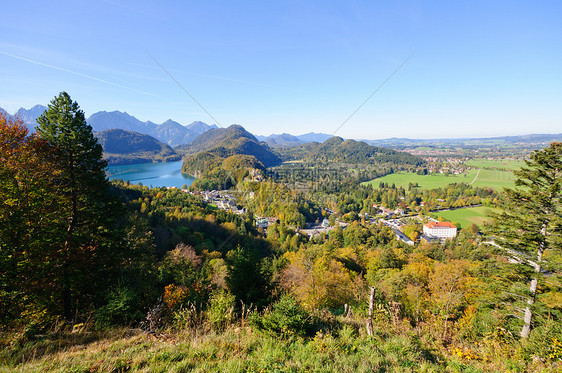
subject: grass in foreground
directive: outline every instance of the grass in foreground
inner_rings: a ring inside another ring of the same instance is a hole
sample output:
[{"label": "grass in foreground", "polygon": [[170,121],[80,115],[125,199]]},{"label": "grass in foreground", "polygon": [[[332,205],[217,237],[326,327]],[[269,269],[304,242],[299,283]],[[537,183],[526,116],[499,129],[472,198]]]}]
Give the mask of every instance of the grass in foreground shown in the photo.
[{"label": "grass in foreground", "polygon": [[223,332],[217,332],[204,328],[184,330],[155,335],[145,333],[137,329],[119,329],[95,335],[91,333],[59,335],[55,338],[46,337],[19,347],[9,347],[0,353],[0,372],[246,372],[467,372],[508,371],[556,371],[543,363],[524,361],[518,358],[513,346],[490,341],[468,346],[460,344],[445,346],[432,335],[430,326],[424,330],[411,328],[407,322],[396,326],[386,323],[375,324],[375,333],[372,337],[365,335],[362,318],[352,321],[342,319],[343,327],[331,332],[318,333],[313,337],[281,337],[259,332],[240,324],[232,325]]},{"label": "grass in foreground", "polygon": [[85,344],[77,344],[40,357],[22,355],[20,363],[13,362],[2,367],[0,371],[27,372],[115,372],[126,371],[165,372],[219,372],[292,372],[311,371],[356,372],[389,371],[401,372],[418,371],[441,371],[443,366],[429,349],[423,348],[417,339],[398,335],[383,339],[361,336],[352,328],[345,329],[338,336],[319,334],[312,338],[302,338],[282,339],[256,332],[244,327],[232,327],[221,333],[210,332],[199,334],[195,331],[170,334],[165,338],[159,338],[138,331],[129,335],[114,336]]}]

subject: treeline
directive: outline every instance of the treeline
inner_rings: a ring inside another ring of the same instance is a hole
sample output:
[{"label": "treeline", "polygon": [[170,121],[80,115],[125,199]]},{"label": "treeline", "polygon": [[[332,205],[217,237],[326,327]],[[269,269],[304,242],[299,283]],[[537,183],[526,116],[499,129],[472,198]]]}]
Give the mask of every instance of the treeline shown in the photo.
[{"label": "treeline", "polygon": [[452,183],[440,188],[428,189],[421,189],[416,184],[410,183],[409,188],[398,187],[384,183],[380,183],[378,188],[374,188],[369,194],[371,199],[370,202],[392,209],[399,207],[404,209],[408,208],[414,211],[420,211],[424,213],[437,209],[441,209],[461,207],[480,204],[489,205],[496,205],[502,196],[492,188],[473,187],[465,183]]},{"label": "treeline", "polygon": [[117,281],[119,270],[126,256],[127,247],[122,238],[123,224],[120,214],[120,204],[111,190],[105,172],[106,163],[102,158],[102,149],[86,123],[84,114],[64,91],[52,101],[48,108],[37,120],[37,135],[29,135],[22,122],[0,118],[0,175],[0,218],[0,318],[3,324],[22,322],[27,325],[48,324],[58,316],[70,320],[85,311],[103,305],[105,296],[103,289],[110,287]]}]

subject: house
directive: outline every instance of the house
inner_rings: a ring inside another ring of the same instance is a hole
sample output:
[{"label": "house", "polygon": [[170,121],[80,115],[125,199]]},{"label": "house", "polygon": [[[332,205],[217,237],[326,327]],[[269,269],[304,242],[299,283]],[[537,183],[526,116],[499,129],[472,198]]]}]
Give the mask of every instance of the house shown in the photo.
[{"label": "house", "polygon": [[412,246],[414,245],[414,241],[411,240],[411,239],[398,229],[393,229],[394,232],[397,239],[407,244]]},{"label": "house", "polygon": [[456,226],[449,222],[429,222],[423,226],[423,234],[429,237],[435,238],[439,238],[443,239],[456,237],[457,231]]},{"label": "house", "polygon": [[263,217],[261,217],[256,219],[256,226],[263,228],[261,229],[266,229],[269,225],[267,218]]}]

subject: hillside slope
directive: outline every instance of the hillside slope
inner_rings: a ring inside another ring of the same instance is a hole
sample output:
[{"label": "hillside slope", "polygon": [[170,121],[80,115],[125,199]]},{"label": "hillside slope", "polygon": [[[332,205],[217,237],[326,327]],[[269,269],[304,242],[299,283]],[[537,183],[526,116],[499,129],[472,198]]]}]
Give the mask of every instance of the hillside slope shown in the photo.
[{"label": "hillside slope", "polygon": [[210,129],[196,138],[191,144],[179,146],[174,149],[178,154],[196,154],[202,152],[208,152],[224,158],[240,154],[253,156],[265,166],[268,167],[273,166],[281,162],[280,158],[271,150],[267,144],[259,142],[256,137],[247,131],[241,125],[232,125],[227,128]]},{"label": "hillside slope", "polygon": [[386,148],[373,146],[361,141],[349,140],[345,140],[340,137],[331,137],[322,143],[312,142],[288,148],[282,148],[276,149],[281,155],[284,161],[300,161],[318,163],[365,164],[381,164],[415,166],[423,165],[424,161],[420,158],[408,153]]},{"label": "hillside slope", "polygon": [[119,129],[108,129],[94,134],[98,139],[104,150],[104,158],[108,159],[110,165],[139,163],[144,162],[178,161],[181,157],[169,146],[148,135],[136,132]]}]

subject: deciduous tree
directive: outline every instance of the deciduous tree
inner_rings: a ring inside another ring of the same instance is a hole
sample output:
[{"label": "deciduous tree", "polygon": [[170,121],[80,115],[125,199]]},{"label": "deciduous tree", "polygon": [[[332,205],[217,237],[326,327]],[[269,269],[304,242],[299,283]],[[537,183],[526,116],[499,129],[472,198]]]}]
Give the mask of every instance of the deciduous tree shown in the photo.
[{"label": "deciduous tree", "polygon": [[56,238],[60,199],[56,193],[56,184],[52,178],[59,174],[55,164],[49,160],[48,147],[34,135],[30,135],[24,123],[20,119],[12,120],[0,115],[0,304],[0,319],[7,321],[19,320],[27,324],[37,316],[43,318],[50,310],[49,300],[54,284],[50,279],[53,269],[53,262],[57,252],[50,245]]}]

